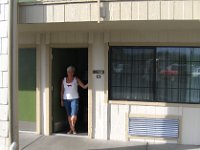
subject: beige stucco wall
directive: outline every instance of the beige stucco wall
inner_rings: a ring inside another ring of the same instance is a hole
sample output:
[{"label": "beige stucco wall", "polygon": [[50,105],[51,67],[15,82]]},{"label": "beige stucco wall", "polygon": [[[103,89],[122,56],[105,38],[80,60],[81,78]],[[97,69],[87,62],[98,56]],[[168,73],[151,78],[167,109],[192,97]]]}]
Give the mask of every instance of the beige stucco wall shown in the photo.
[{"label": "beige stucco wall", "polygon": [[135,0],[133,1],[123,1],[101,2],[100,7],[97,2],[93,1],[86,1],[88,2],[80,1],[73,4],[73,1],[64,3],[48,3],[44,5],[40,4],[34,5],[30,4],[21,4],[19,7],[19,23],[40,23],[63,22],[74,22],[97,21],[109,21],[132,20],[200,20],[200,1],[196,0],[175,0],[159,1],[155,0],[151,1],[145,1]]}]

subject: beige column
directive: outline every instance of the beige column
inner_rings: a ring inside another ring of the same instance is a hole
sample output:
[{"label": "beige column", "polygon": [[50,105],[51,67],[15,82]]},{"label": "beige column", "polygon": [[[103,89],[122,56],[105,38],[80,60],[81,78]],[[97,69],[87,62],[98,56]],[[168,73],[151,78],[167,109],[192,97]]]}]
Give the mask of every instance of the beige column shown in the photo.
[{"label": "beige column", "polygon": [[46,35],[44,34],[40,34],[39,38],[40,44],[39,43],[40,55],[40,101],[41,99],[40,108],[40,119],[41,133],[45,135],[50,135],[51,133],[51,126],[52,122],[50,120],[51,112],[51,108],[50,96],[50,78],[49,80],[50,74],[50,54],[49,45],[45,43]]}]

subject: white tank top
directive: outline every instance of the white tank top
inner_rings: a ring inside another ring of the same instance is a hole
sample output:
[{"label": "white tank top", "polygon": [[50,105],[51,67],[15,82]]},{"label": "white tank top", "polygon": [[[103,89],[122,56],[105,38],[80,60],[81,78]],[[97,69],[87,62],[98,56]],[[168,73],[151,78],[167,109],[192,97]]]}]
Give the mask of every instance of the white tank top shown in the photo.
[{"label": "white tank top", "polygon": [[74,77],[73,81],[71,83],[67,83],[66,80],[66,76],[63,81],[64,91],[63,99],[66,100],[78,99],[79,97],[78,90],[78,86],[77,79]]}]

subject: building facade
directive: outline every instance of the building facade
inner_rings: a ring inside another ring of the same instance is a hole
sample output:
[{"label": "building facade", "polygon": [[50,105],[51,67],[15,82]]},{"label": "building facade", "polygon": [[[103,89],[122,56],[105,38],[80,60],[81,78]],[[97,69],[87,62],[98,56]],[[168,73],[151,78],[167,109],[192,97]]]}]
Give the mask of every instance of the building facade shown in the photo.
[{"label": "building facade", "polygon": [[3,150],[10,149],[15,149],[17,145],[18,141],[18,118],[16,112],[17,112],[16,108],[18,107],[14,107],[12,106],[17,106],[18,103],[17,98],[18,88],[17,64],[14,63],[18,60],[17,35],[17,1],[1,0],[0,3],[0,115],[0,149]]},{"label": "building facade", "polygon": [[0,14],[0,29],[1,27],[0,35],[0,108],[1,112],[0,119],[0,149],[5,149],[9,144],[9,114],[8,95],[8,71],[9,62],[8,49],[8,20],[9,8],[8,1],[1,1],[0,4],[1,9]]},{"label": "building facade", "polygon": [[[156,143],[163,142],[200,145],[200,128],[199,130],[200,121],[199,117],[200,113],[199,80],[200,74],[198,73],[200,61],[200,33],[199,29],[200,9],[200,1],[196,0],[166,1],[139,1],[113,0],[95,1],[91,0],[85,1],[78,0],[68,1],[53,1],[45,0],[43,1],[19,1],[18,6],[18,31],[19,63],[18,71],[19,73],[19,101],[21,109],[17,112],[19,115],[19,121],[23,124],[28,122],[30,126],[34,126],[34,130],[39,134],[50,135],[53,133],[58,132],[63,128],[63,111],[59,103],[59,87],[67,66],[72,64],[76,67],[78,76],[85,82],[89,83],[88,92],[81,91],[82,102],[81,107],[80,125],[86,126],[85,130],[90,138],[113,140],[124,140],[148,142]],[[31,112],[28,117],[23,115],[23,106],[25,103],[29,104]],[[32,83],[27,84],[25,77]],[[29,100],[24,101],[25,98]]]}]

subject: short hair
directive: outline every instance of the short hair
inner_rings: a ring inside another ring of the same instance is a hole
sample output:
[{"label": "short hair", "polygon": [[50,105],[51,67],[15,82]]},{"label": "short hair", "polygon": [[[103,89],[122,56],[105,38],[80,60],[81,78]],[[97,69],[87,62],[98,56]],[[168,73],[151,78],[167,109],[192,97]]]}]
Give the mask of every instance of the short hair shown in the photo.
[{"label": "short hair", "polygon": [[68,66],[67,68],[67,72],[71,70],[74,74],[75,72],[75,67],[73,66]]}]

